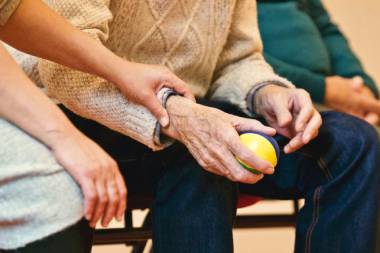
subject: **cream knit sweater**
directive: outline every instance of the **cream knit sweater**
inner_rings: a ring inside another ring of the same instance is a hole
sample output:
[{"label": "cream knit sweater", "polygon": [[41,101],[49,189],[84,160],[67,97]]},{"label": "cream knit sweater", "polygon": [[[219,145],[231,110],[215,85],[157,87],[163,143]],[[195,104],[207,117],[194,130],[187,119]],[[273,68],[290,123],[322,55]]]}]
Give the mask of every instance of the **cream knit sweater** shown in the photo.
[{"label": "cream knit sweater", "polygon": [[0,26],[3,26],[8,20],[13,13],[17,8],[21,0],[0,0]]},{"label": "cream knit sweater", "polygon": [[[136,62],[165,65],[182,79],[187,82],[196,96],[228,101],[247,111],[246,96],[253,87],[264,82],[273,82],[292,86],[288,81],[274,74],[273,70],[264,60],[262,54],[262,45],[257,25],[256,2],[252,0],[59,0],[45,0],[46,3],[79,28],[123,58]],[[79,72],[42,59],[39,63],[40,76],[50,95],[81,116],[95,120],[108,127],[131,137],[155,150],[162,148],[162,144],[153,141],[157,121],[145,108],[128,101],[113,84],[95,76]]]}]

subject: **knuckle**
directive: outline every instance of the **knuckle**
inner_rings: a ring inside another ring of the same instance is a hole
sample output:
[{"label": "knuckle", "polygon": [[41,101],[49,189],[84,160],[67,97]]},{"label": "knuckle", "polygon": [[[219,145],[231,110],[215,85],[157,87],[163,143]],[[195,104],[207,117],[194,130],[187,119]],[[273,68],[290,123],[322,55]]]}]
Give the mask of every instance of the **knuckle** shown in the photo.
[{"label": "knuckle", "polygon": [[108,202],[108,197],[106,195],[102,195],[104,196],[99,197],[99,202],[102,204],[104,204]]},{"label": "knuckle", "polygon": [[108,164],[109,167],[113,168],[117,168],[118,166],[117,162],[113,159],[111,158],[110,157]]},{"label": "knuckle", "polygon": [[205,164],[205,166],[209,167],[209,166],[213,164],[213,159],[209,156],[204,156],[206,157],[202,157],[204,158],[202,159]]},{"label": "knuckle", "polygon": [[234,178],[235,181],[239,181],[239,182],[243,180],[244,178],[244,177],[243,173],[239,172],[232,174],[231,177]]},{"label": "knuckle", "polygon": [[297,91],[298,94],[302,95],[309,96],[309,93],[305,90],[301,88],[298,88]]},{"label": "knuckle", "polygon": [[92,166],[91,168],[84,170],[83,176],[86,178],[94,178],[98,173],[99,169],[96,167]]},{"label": "knuckle", "polygon": [[113,204],[118,203],[120,198],[118,194],[114,194],[110,196],[109,201],[109,202]]},{"label": "knuckle", "polygon": [[124,189],[122,189],[119,191],[120,197],[121,198],[123,199],[127,197],[127,191],[124,187]]},{"label": "knuckle", "polygon": [[97,194],[93,192],[89,192],[87,195],[88,200],[92,202],[97,200],[98,196]]},{"label": "knuckle", "polygon": [[241,151],[238,155],[239,158],[244,161],[248,161],[247,162],[252,160],[252,156],[253,154],[246,152]]}]

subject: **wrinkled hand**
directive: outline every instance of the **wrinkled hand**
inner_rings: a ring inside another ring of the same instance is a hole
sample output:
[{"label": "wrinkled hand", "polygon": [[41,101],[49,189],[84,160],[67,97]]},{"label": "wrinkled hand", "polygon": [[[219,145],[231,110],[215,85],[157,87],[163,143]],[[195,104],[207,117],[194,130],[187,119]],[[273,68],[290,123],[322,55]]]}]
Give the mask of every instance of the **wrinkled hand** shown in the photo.
[{"label": "wrinkled hand", "polygon": [[178,93],[192,100],[195,100],[190,90],[185,83],[165,67],[156,65],[151,65],[135,63],[124,61],[118,71],[121,72],[119,73],[115,83],[122,93],[129,99],[134,102],[142,105],[149,109],[153,115],[157,118],[161,125],[165,128],[169,123],[169,118],[167,112],[161,104],[156,95],[161,88],[165,87],[173,89]]},{"label": "wrinkled hand", "polygon": [[368,88],[364,86],[364,82],[362,78],[356,77],[350,79],[337,76],[334,76],[326,78],[326,90],[325,101],[326,105],[338,111],[344,112],[358,117],[368,121],[368,122],[372,124],[378,121],[378,117],[380,116],[380,102],[376,99],[372,93]]},{"label": "wrinkled hand", "polygon": [[254,100],[254,107],[257,114],[262,116],[265,118],[269,125],[276,129],[278,133],[291,139],[289,143],[284,148],[284,152],[289,153],[293,152],[305,145],[318,135],[319,129],[322,123],[322,119],[320,115],[313,105],[309,94],[305,90],[292,88],[286,88],[274,85],[269,85],[260,89],[256,94]]},{"label": "wrinkled hand", "polygon": [[120,222],[126,208],[126,196],[127,192],[125,184],[115,161],[95,143],[74,128],[67,133],[52,133],[53,144],[50,147],[56,159],[73,177],[77,181],[81,188],[84,196],[85,204],[85,218],[90,221],[90,226],[94,227],[100,218],[102,226],[107,226],[114,216]]},{"label": "wrinkled hand", "polygon": [[256,120],[241,118],[228,114],[216,109],[197,104],[187,99],[177,96],[171,96],[167,103],[167,109],[169,113],[171,122],[167,129],[163,129],[163,133],[182,142],[193,156],[204,169],[212,173],[229,178],[229,180],[246,183],[254,183],[263,178],[263,175],[256,175],[246,170],[237,162],[236,157],[238,157],[249,165],[265,174],[272,174],[274,170],[273,166],[268,162],[257,157],[246,147],[241,143],[238,132],[247,131],[258,131],[268,135],[275,135],[275,130],[262,124]]}]

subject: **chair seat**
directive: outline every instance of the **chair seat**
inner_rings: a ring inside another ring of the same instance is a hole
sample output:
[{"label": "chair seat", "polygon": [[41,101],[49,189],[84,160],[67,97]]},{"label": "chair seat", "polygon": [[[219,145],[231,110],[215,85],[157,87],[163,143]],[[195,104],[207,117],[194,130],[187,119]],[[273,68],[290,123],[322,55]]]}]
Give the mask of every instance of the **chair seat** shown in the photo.
[{"label": "chair seat", "polygon": [[[132,196],[128,198],[128,208],[131,209],[145,209],[150,208],[152,203],[154,199],[152,196],[144,196],[132,197]],[[238,199],[237,208],[242,208],[247,207],[253,205],[262,200],[262,198],[255,196],[244,194],[240,194]]]},{"label": "chair seat", "polygon": [[240,194],[238,199],[237,208],[242,208],[250,206],[255,204],[261,200],[262,200],[262,198],[250,195],[242,194]]}]

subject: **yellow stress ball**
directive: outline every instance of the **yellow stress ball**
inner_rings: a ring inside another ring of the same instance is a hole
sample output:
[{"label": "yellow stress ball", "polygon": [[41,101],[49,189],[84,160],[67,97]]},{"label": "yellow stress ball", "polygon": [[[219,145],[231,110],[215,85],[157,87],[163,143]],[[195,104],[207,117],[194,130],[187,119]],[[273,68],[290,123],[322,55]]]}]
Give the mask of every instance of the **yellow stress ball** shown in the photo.
[{"label": "yellow stress ball", "polygon": [[[241,134],[240,133],[240,138],[241,142],[249,148],[254,154],[260,158],[269,162],[275,167],[279,159],[279,154],[280,154],[278,145],[275,139],[271,137],[261,133],[255,132],[246,132]],[[262,173],[246,164],[238,158],[237,159],[240,164],[246,169],[255,174],[260,174]]]}]

